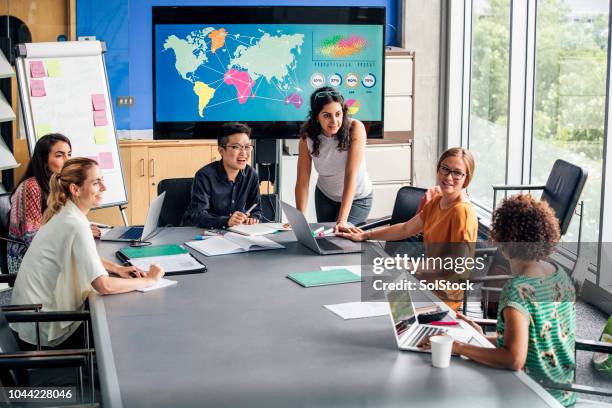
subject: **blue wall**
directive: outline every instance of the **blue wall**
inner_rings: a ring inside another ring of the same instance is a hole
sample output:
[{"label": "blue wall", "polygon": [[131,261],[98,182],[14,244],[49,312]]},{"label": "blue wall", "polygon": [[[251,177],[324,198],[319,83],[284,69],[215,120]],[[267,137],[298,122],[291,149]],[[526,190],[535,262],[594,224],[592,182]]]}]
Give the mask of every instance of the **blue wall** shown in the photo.
[{"label": "blue wall", "polygon": [[[135,104],[130,108],[116,107],[116,100],[113,101],[117,129],[149,129],[153,128],[152,77],[152,6],[165,5],[261,5],[356,6],[387,6],[387,22],[395,25],[397,13],[397,0],[352,0],[348,5],[346,1],[336,0],[277,0],[273,1],[259,0],[231,1],[203,0],[77,0],[77,36],[94,36],[98,39],[106,42],[108,50],[105,56],[111,94],[112,98],[129,95],[135,97]],[[387,44],[392,44],[396,36],[395,31],[388,26],[386,32]]]}]

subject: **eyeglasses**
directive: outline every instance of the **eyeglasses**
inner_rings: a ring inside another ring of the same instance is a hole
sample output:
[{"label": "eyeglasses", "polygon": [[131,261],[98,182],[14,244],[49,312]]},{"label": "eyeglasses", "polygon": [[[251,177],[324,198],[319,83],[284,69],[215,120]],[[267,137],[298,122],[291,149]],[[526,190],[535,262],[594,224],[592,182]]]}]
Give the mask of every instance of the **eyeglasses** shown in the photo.
[{"label": "eyeglasses", "polygon": [[342,97],[341,93],[338,91],[332,90],[328,90],[326,91],[320,91],[315,94],[315,99],[318,98],[330,96],[335,97]]},{"label": "eyeglasses", "polygon": [[440,165],[438,169],[438,172],[442,175],[446,177],[450,174],[454,180],[461,180],[464,176],[465,178],[466,174],[458,170],[453,170],[444,165]]},{"label": "eyeglasses", "polygon": [[246,145],[236,144],[233,144],[229,145],[224,145],[223,147],[227,149],[227,148],[231,148],[233,152],[244,151],[248,153],[252,151],[253,149],[253,145]]}]

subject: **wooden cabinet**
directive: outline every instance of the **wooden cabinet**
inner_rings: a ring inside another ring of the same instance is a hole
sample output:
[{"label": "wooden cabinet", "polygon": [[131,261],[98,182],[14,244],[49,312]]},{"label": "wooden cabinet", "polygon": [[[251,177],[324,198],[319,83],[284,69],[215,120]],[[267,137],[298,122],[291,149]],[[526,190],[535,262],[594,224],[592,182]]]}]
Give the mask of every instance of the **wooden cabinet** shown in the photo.
[{"label": "wooden cabinet", "polygon": [[[126,214],[130,225],[140,225],[144,224],[150,201],[157,196],[157,185],[162,179],[172,178],[193,177],[197,170],[219,157],[216,142],[212,140],[182,141],[120,141],[120,152],[128,196],[128,203]],[[90,220],[113,225],[123,225],[118,207],[113,207],[94,211],[89,216]]]}]

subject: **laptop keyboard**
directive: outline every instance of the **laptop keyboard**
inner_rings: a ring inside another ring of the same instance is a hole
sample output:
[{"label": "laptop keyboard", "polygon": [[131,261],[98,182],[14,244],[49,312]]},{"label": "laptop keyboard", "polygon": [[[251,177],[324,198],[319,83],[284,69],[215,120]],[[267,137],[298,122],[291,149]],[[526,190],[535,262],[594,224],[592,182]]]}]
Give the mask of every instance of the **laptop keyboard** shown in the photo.
[{"label": "laptop keyboard", "polygon": [[426,337],[431,336],[444,334],[446,330],[432,327],[420,326],[416,334],[412,339],[407,345],[409,347],[417,347],[420,342]]},{"label": "laptop keyboard", "polygon": [[123,233],[120,237],[120,239],[137,240],[141,238],[143,230],[143,227],[131,227]]}]

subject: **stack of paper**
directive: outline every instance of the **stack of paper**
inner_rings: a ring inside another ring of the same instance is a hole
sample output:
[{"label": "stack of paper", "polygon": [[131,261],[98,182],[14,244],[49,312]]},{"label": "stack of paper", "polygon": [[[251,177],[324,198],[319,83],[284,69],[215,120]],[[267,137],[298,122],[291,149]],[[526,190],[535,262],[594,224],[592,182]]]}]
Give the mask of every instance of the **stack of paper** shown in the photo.
[{"label": "stack of paper", "polygon": [[211,256],[238,253],[244,252],[265,250],[274,249],[282,249],[284,246],[264,237],[248,237],[229,232],[222,236],[216,236],[201,240],[186,242],[185,245],[207,256]]},{"label": "stack of paper", "polygon": [[345,320],[350,319],[373,317],[389,315],[389,308],[387,302],[350,302],[348,303],[329,305],[324,305],[324,307],[339,316]]}]

